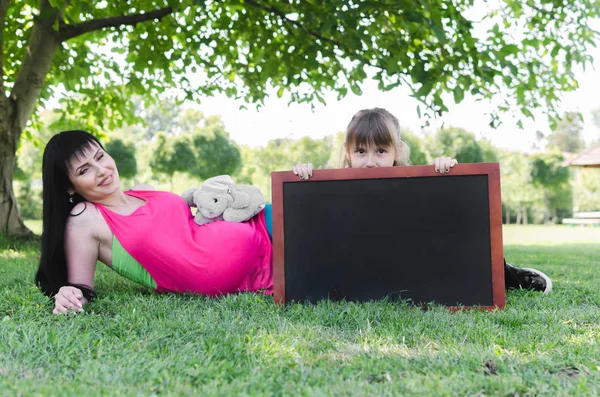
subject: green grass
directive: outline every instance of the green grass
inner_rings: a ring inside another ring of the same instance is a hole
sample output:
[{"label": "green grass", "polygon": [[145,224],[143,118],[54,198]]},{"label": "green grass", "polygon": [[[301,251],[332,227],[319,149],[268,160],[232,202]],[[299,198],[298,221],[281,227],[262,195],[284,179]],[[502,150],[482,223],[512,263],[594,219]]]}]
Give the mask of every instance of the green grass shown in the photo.
[{"label": "green grass", "polygon": [[508,292],[506,310],[493,312],[468,311],[453,313],[436,306],[426,312],[397,303],[379,302],[361,304],[324,302],[314,305],[275,306],[269,297],[243,294],[216,299],[198,297],[154,294],[118,277],[103,267],[97,273],[97,291],[101,297],[87,307],[85,315],[54,316],[47,301],[31,283],[39,254],[35,245],[0,239],[0,395],[109,395],[374,395],[583,396],[600,394],[600,230],[592,228],[513,226],[504,228],[505,254],[511,263],[539,268],[551,276],[556,284],[551,295],[524,291]]}]

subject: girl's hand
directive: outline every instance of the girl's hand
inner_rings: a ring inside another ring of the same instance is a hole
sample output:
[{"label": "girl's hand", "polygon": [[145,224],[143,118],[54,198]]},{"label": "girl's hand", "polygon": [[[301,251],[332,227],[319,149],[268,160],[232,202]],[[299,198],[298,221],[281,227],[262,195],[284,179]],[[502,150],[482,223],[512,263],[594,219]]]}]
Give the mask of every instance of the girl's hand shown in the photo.
[{"label": "girl's hand", "polygon": [[[293,167],[292,172],[296,175],[298,175],[300,179],[304,179],[306,180],[312,177],[314,168],[312,163],[300,163],[298,164],[297,164]],[[320,165],[318,169],[322,169],[322,165],[321,167]]]},{"label": "girl's hand", "polygon": [[440,158],[435,158],[434,163],[435,171],[441,173],[447,173],[451,170],[449,169],[453,167],[459,162],[455,159],[450,158],[452,157],[438,157]]},{"label": "girl's hand", "polygon": [[86,301],[82,294],[81,290],[75,287],[67,286],[62,286],[59,291],[54,297],[55,301],[55,307],[52,314],[66,314],[71,311],[83,312],[83,305]]}]

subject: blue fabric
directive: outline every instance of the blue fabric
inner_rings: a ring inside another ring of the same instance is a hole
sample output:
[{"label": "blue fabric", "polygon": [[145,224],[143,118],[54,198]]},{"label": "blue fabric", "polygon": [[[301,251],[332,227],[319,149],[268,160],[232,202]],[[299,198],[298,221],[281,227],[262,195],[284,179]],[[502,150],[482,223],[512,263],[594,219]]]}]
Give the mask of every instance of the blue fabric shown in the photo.
[{"label": "blue fabric", "polygon": [[264,210],[264,214],[265,222],[267,229],[269,235],[272,241],[272,204],[266,204]]}]

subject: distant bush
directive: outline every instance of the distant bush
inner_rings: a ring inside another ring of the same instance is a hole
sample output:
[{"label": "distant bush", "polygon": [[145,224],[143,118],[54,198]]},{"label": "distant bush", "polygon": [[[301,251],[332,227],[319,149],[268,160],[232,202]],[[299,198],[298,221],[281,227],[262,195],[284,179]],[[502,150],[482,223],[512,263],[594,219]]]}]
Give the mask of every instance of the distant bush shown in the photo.
[{"label": "distant bush", "polygon": [[15,182],[15,192],[17,203],[20,213],[24,219],[42,219],[42,188],[41,181],[25,181],[20,183]]}]

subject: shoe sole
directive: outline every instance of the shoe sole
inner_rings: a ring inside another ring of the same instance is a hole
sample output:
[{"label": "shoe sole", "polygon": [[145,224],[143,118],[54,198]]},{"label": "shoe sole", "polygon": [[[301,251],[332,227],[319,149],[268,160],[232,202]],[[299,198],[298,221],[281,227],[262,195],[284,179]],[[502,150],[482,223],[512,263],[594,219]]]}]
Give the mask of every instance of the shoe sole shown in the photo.
[{"label": "shoe sole", "polygon": [[547,294],[552,291],[552,289],[553,285],[551,280],[546,274],[542,272],[537,269],[529,268],[523,268],[521,269],[526,270],[539,274],[546,282],[546,289],[542,293]]}]

